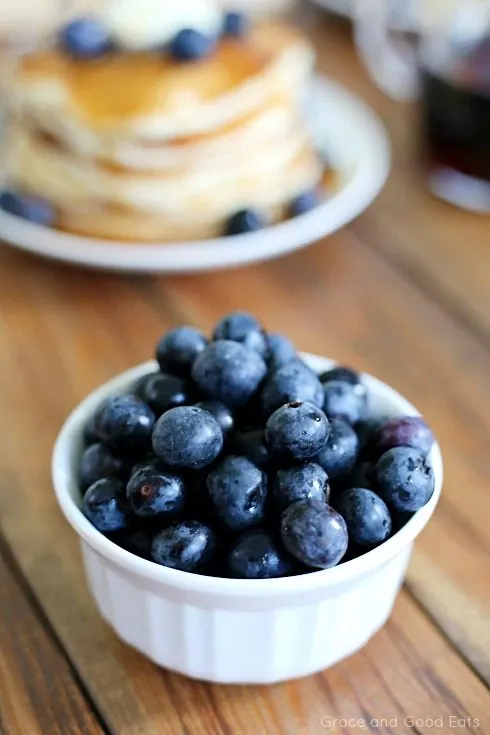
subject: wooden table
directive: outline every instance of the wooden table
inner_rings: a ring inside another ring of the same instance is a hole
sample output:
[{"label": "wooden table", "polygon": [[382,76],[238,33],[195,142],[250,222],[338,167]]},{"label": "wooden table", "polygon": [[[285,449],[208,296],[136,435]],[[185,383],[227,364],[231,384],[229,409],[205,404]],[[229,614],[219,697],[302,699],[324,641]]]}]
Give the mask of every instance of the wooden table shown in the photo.
[{"label": "wooden table", "polygon": [[[389,101],[376,91],[355,59],[347,28],[318,19],[313,25],[319,43],[322,68],[368,100],[378,110],[394,139],[394,169],[388,186],[371,209],[341,233],[294,256],[247,269],[194,277],[153,278],[106,275],[59,266],[2,247],[0,254],[0,339],[1,431],[0,454],[0,734],[5,735],[116,733],[123,735],[254,735],[342,733],[490,733],[490,702],[485,684],[490,678],[490,597],[489,574],[490,520],[490,234],[489,219],[466,214],[434,200],[425,192],[414,153],[415,111]],[[447,472],[443,498],[431,524],[417,544],[407,581],[390,622],[363,651],[327,672],[304,680],[271,687],[221,687],[192,682],[158,669],[118,641],[97,614],[84,583],[77,540],[57,509],[50,484],[49,461],[53,440],[66,414],[86,393],[118,371],[147,358],[157,337],[172,325],[189,322],[208,329],[221,313],[239,307],[254,309],[272,330],[286,330],[302,349],[329,354],[389,381],[418,405],[436,430],[444,451]]]}]

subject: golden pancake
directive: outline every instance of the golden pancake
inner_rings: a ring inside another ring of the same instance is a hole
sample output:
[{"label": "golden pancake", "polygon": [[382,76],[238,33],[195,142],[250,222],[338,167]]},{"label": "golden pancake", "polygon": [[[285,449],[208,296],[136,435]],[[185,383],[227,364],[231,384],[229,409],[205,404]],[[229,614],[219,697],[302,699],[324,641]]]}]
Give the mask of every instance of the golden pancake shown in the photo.
[{"label": "golden pancake", "polygon": [[313,52],[299,32],[281,24],[268,24],[250,31],[243,40],[223,39],[211,56],[192,63],[175,62],[168,54],[153,52],[115,53],[95,62],[73,60],[58,49],[43,50],[22,60],[11,92],[18,112],[12,143],[10,161],[11,185],[46,198],[57,210],[59,227],[88,236],[145,242],[213,237],[222,233],[227,219],[242,208],[255,208],[273,223],[282,217],[292,199],[319,184],[324,168],[310,141],[300,113],[300,98],[312,68]]}]

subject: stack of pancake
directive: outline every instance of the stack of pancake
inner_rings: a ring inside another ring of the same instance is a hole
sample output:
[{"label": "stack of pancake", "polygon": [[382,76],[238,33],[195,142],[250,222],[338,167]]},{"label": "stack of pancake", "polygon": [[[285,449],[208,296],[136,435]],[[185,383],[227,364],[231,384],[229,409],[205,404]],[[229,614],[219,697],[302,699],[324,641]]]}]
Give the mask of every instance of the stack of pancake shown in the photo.
[{"label": "stack of pancake", "polygon": [[299,32],[285,25],[269,23],[250,30],[242,39],[223,37],[211,55],[192,63],[180,63],[168,55],[151,51],[112,53],[96,61],[80,61],[55,48],[39,51],[23,58],[11,89],[16,111],[9,165],[12,187],[44,198],[55,207],[57,227],[93,237],[128,240],[154,241],[212,237],[222,234],[231,216],[241,210],[251,208],[261,212],[268,222],[280,221],[294,198],[318,185],[324,171],[300,115],[300,99],[312,71],[313,55],[310,45]]}]

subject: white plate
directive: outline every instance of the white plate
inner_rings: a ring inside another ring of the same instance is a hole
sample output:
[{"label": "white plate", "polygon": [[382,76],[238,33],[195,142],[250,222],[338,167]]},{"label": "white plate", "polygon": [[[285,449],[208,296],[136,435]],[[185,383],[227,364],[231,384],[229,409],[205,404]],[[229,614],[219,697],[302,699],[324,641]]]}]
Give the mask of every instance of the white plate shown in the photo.
[{"label": "white plate", "polygon": [[125,243],[81,237],[29,223],[7,213],[0,211],[0,239],[14,246],[46,257],[89,267],[122,271],[172,273],[196,272],[236,266],[276,257],[294,251],[336,231],[360,214],[376,197],[386,180],[390,165],[390,149],[387,134],[380,121],[366,105],[337,84],[324,78],[315,78],[307,104],[307,113],[317,147],[341,173],[342,185],[330,198],[309,213],[258,232],[238,236],[190,242],[155,244]]}]

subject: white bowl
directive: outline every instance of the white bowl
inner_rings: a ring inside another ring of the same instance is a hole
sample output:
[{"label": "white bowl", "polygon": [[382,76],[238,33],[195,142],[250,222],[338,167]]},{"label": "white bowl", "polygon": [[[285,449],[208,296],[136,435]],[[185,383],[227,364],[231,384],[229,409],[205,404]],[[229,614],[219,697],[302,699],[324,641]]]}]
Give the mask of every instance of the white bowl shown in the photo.
[{"label": "white bowl", "polygon": [[[113,543],[96,530],[81,512],[78,479],[79,462],[83,444],[83,427],[98,405],[108,396],[127,392],[138,378],[156,367],[151,361],[123,373],[96,390],[77,407],[65,422],[55,445],[52,468],[55,491],[62,511],[79,536],[89,586],[101,614],[122,640],[139,650],[158,665],[198,679],[223,683],[271,683],[307,675],[329,667],[362,647],[386,623],[405,574],[415,539],[430,519],[440,496],[443,474],[442,460],[439,445],[432,448],[431,459],[435,474],[435,490],[429,503],[415,514],[404,527],[384,544],[360,557],[330,569],[300,576],[265,580],[238,580],[201,576],[160,566],[131,554]],[[373,416],[418,414],[415,408],[390,387],[366,374],[364,380],[370,394]],[[318,372],[333,365],[332,360],[304,354],[305,360]]]},{"label": "white bowl", "polygon": [[245,264],[277,257],[292,252],[336,231],[356,217],[375,199],[385,182],[390,168],[391,158],[388,136],[381,122],[370,108],[342,87],[329,79],[318,77],[312,82],[306,101],[306,115],[315,144],[339,172],[341,181],[337,190],[321,204],[305,214],[253,233],[198,241],[167,243],[118,242],[78,236],[33,224],[0,210],[0,240],[42,256],[89,267],[133,272],[188,273],[240,266]]}]

